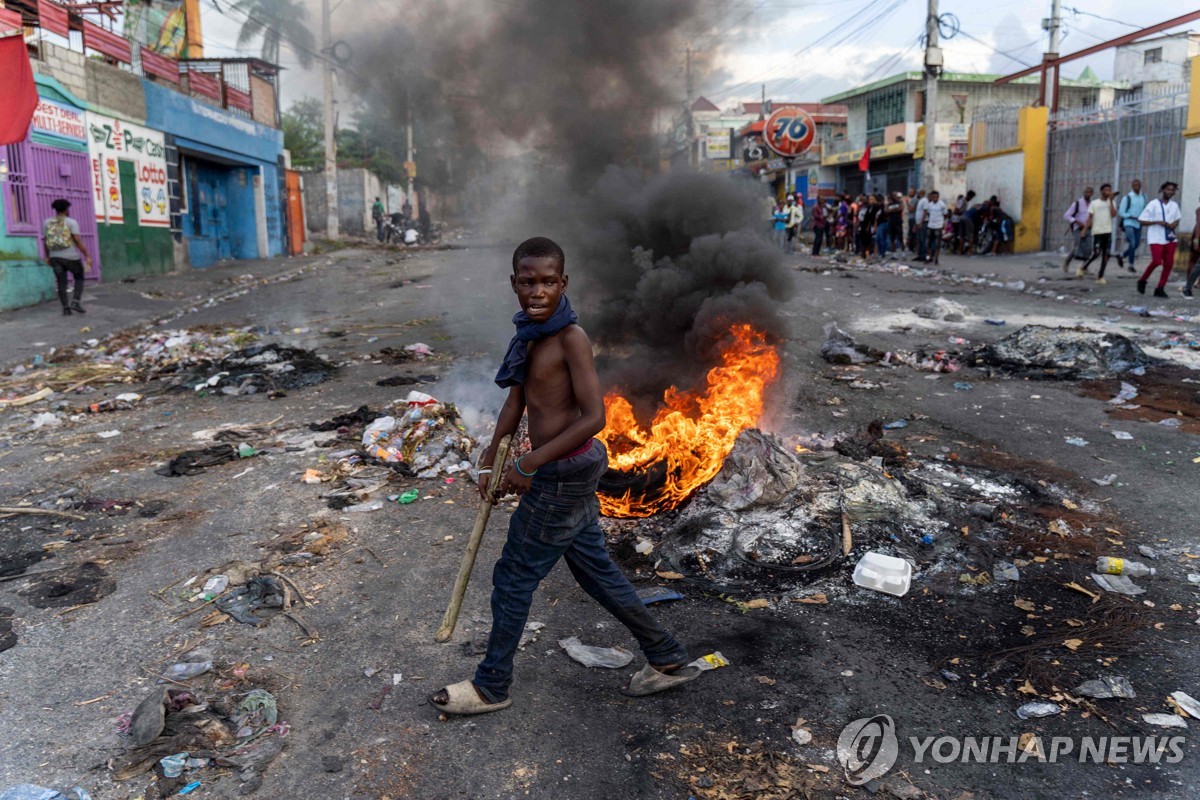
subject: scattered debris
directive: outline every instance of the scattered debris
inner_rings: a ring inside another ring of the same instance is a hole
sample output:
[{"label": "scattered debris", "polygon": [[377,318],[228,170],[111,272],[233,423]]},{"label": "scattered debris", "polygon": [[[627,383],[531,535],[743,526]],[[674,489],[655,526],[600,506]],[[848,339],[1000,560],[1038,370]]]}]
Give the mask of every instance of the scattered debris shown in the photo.
[{"label": "scattered debris", "polygon": [[921,318],[951,322],[962,322],[969,311],[965,305],[940,296],[923,302],[912,311]]},{"label": "scattered debris", "polygon": [[190,476],[199,474],[208,468],[233,461],[239,458],[238,448],[231,444],[225,443],[205,448],[184,451],[171,460],[168,464],[155,470],[157,474],[165,476]]},{"label": "scattered debris", "polygon": [[875,552],[868,552],[860,560],[854,569],[853,580],[856,585],[897,596],[903,596],[909,590],[912,568],[906,560]]},{"label": "scattered debris", "polygon": [[1061,713],[1064,708],[1056,703],[1041,701],[1034,701],[1020,706],[1016,711],[1016,715],[1021,719],[1025,720],[1035,718],[1040,718],[1055,715]]},{"label": "scattered debris", "polygon": [[642,603],[647,606],[663,602],[675,601],[684,599],[684,595],[677,591],[667,587],[655,586],[636,590],[637,594]]},{"label": "scattered debris", "polygon": [[621,648],[611,647],[599,647],[583,645],[577,637],[569,637],[558,641],[559,646],[564,649],[571,658],[588,667],[599,667],[615,669],[623,668],[633,661],[633,654]]},{"label": "scattered debris", "polygon": [[1086,681],[1073,690],[1074,694],[1097,699],[1117,698],[1130,699],[1137,697],[1135,691],[1128,679],[1120,676],[1102,676],[1098,679]]},{"label": "scattered debris", "polygon": [[1159,713],[1148,713],[1142,715],[1142,719],[1149,724],[1161,727],[1176,728],[1188,728],[1187,720],[1175,714]]}]

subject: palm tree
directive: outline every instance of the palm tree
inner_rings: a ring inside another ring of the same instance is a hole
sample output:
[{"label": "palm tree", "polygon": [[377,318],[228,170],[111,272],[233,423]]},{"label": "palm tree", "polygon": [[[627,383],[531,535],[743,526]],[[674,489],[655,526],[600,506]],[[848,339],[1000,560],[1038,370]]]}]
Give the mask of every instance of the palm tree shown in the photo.
[{"label": "palm tree", "polygon": [[279,63],[281,42],[286,41],[303,68],[310,66],[315,48],[315,37],[304,22],[308,12],[300,0],[236,0],[232,7],[246,17],[238,35],[237,46],[244,47],[261,36],[261,58],[275,64]]}]

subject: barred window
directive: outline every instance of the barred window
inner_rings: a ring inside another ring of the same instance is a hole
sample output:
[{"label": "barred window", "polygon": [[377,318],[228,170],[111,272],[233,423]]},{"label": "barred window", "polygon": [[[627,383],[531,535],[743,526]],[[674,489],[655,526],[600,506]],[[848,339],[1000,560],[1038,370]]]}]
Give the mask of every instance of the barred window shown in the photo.
[{"label": "barred window", "polygon": [[5,149],[8,175],[4,185],[4,203],[7,231],[11,235],[36,233],[36,222],[33,215],[34,205],[32,178],[29,172],[30,161],[27,142],[8,145]]}]

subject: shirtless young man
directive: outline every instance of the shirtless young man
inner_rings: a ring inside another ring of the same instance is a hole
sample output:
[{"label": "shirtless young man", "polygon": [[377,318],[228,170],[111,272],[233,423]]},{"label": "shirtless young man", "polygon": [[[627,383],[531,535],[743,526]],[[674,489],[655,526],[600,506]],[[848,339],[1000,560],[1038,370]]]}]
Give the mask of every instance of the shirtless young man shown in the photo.
[{"label": "shirtless young man", "polygon": [[[605,411],[589,338],[580,326],[565,294],[568,282],[563,250],[550,239],[538,237],[524,241],[514,252],[511,285],[522,309],[512,318],[517,330],[495,380],[508,391],[491,444],[483,456],[479,487],[481,495],[493,503],[509,491],[521,495],[521,503],[510,519],[508,538],[493,573],[492,627],[485,656],[472,679],[450,685],[431,696],[432,705],[449,714],[480,714],[509,708],[514,656],[527,620],[534,590],[561,557],[581,587],[631,631],[649,663],[632,678],[625,692],[633,696],[655,693],[697,678],[701,670],[688,665],[688,652],[652,616],[610,556],[599,524],[598,481],[608,467],[604,445],[593,437],[605,426]],[[496,497],[488,497],[486,488],[500,439],[514,433],[527,409],[532,450],[516,459],[506,473]]]}]

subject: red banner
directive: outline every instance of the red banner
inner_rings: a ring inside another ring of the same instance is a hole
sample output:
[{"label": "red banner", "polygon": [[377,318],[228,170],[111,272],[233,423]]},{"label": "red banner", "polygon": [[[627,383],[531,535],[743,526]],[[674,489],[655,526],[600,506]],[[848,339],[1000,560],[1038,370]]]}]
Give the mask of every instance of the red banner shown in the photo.
[{"label": "red banner", "polygon": [[28,53],[22,36],[0,37],[0,73],[4,78],[0,83],[0,107],[6,111],[0,115],[0,146],[22,142],[26,137],[31,120],[38,103],[38,97]]},{"label": "red banner", "polygon": [[188,71],[189,87],[192,93],[208,97],[218,101],[221,101],[221,84],[219,79],[216,75],[202,73],[189,69]]},{"label": "red banner", "polygon": [[37,4],[40,27],[46,30],[69,38],[69,26],[68,13],[66,9],[46,0],[38,0]]},{"label": "red banner", "polygon": [[252,99],[250,93],[241,90],[227,84],[225,88],[225,103],[226,107],[242,110],[252,114],[253,108]]},{"label": "red banner", "polygon": [[22,16],[19,11],[0,8],[0,32],[6,32],[23,28]]},{"label": "red banner", "polygon": [[124,63],[131,63],[132,57],[130,41],[121,36],[105,30],[85,19],[82,24],[84,46]]},{"label": "red banner", "polygon": [[143,46],[140,51],[143,75],[152,76],[168,81],[176,85],[180,84],[180,75],[177,61],[154,52]]}]

